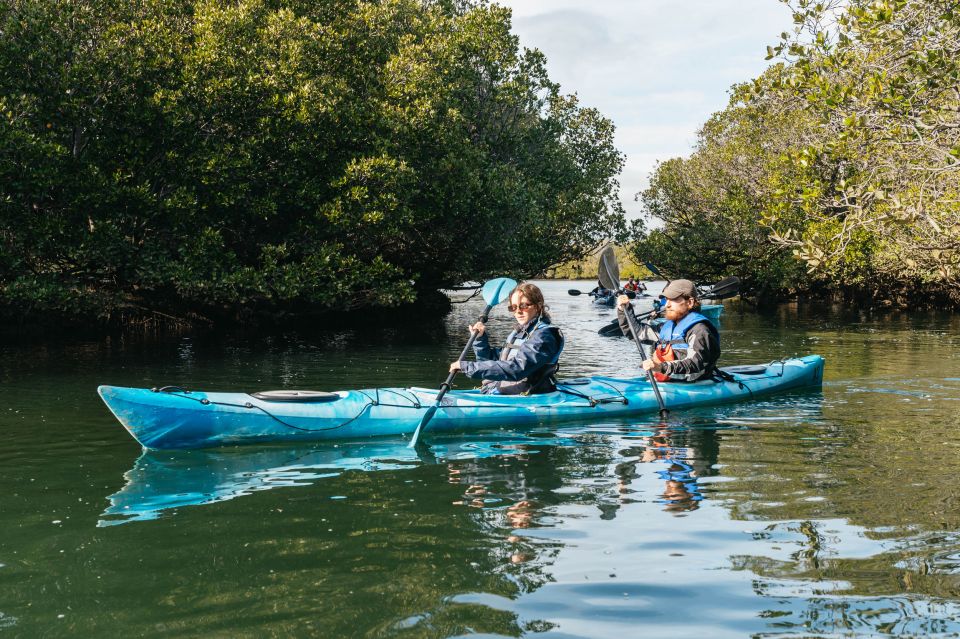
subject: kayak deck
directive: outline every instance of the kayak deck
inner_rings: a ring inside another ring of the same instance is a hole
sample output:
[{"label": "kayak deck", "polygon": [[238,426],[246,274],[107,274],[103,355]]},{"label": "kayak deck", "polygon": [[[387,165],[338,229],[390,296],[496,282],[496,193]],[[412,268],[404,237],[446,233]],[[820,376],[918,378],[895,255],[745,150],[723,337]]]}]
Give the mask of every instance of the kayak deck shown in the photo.
[{"label": "kayak deck", "polygon": [[[100,386],[98,392],[112,412],[135,439],[148,449],[198,448],[222,445],[276,441],[301,441],[412,434],[427,409],[434,405],[438,390],[422,388],[380,388],[310,394],[305,391],[286,391],[276,395],[190,391],[177,388],[152,389]],[[658,411],[656,398],[646,377],[625,379],[597,376],[560,381],[557,392],[530,396],[485,395],[474,389],[447,392],[427,429],[433,432],[521,426],[576,420],[589,421]],[[818,354],[751,367],[730,367],[734,382],[660,383],[659,388],[670,410],[748,399],[754,396],[821,384],[824,361]]]}]

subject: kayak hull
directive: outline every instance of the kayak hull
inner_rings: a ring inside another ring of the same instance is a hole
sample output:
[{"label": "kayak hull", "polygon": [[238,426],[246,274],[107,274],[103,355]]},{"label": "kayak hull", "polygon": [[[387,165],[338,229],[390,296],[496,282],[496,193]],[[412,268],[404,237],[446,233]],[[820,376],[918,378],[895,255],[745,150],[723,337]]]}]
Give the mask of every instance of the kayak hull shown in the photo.
[{"label": "kayak hull", "polygon": [[[428,409],[434,405],[438,390],[418,388],[387,388],[338,391],[315,401],[276,401],[260,399],[250,394],[99,386],[98,393],[118,420],[142,446],[148,449],[183,449],[283,441],[293,442],[411,435]],[[456,431],[533,426],[537,424],[570,421],[596,421],[658,411],[655,395],[646,378],[595,377],[562,381],[557,392],[531,396],[484,395],[475,390],[447,392],[427,428],[431,432]],[[736,382],[707,382],[659,384],[666,404],[670,410],[749,399],[756,396],[822,384],[823,361],[819,355],[773,362],[748,374],[733,372]]]}]

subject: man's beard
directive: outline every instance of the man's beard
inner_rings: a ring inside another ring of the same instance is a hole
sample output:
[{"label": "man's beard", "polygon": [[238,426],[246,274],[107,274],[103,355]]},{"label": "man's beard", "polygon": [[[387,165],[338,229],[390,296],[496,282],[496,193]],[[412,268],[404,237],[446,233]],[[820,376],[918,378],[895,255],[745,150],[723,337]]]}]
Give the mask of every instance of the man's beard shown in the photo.
[{"label": "man's beard", "polygon": [[665,310],[665,317],[666,319],[675,323],[681,320],[689,311],[681,311],[670,309]]}]

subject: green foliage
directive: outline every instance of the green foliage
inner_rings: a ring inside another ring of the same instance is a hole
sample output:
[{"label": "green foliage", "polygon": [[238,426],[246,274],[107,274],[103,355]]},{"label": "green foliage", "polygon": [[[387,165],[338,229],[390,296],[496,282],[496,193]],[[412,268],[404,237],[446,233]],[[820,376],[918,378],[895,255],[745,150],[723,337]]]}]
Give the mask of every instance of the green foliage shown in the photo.
[{"label": "green foliage", "polygon": [[605,238],[624,230],[616,179],[624,158],[613,147],[613,125],[594,110],[582,108],[547,78],[543,56],[537,51],[520,51],[506,9],[481,2],[242,0],[151,0],[135,3],[112,0],[13,0],[0,6],[0,241],[0,307],[19,315],[50,312],[107,315],[131,307],[235,316],[241,309],[283,313],[399,304],[414,300],[420,293],[466,280],[501,275],[522,277],[586,254]]},{"label": "green foliage", "polygon": [[[582,259],[565,263],[550,269],[546,273],[548,277],[558,279],[584,279],[597,280],[599,272],[600,256],[602,251],[598,251]],[[651,272],[644,266],[635,262],[632,247],[621,245],[613,245],[621,279],[626,280],[630,278],[646,280],[654,278]]]},{"label": "green foliage", "polygon": [[[746,289],[782,295],[813,288],[890,298],[922,287],[927,298],[960,302],[960,92],[960,15],[947,0],[785,0],[793,9],[796,28],[768,50],[768,59],[784,58],[756,79],[735,88],[729,106],[703,126],[695,153],[688,159],[661,163],[642,198],[649,214],[664,224],[650,234],[639,233],[638,255],[660,261],[673,275],[718,275],[729,269],[746,279]],[[791,263],[791,257],[803,263],[803,270]]]},{"label": "green foliage", "polygon": [[791,3],[798,28],[770,53],[784,56],[791,66],[781,80],[760,88],[760,99],[776,99],[809,112],[818,122],[816,133],[789,159],[811,187],[800,192],[795,181],[784,180],[783,191],[792,192],[791,205],[803,211],[803,224],[792,233],[780,227],[775,215],[768,216],[780,243],[794,247],[798,256],[824,277],[866,287],[878,277],[907,289],[922,281],[927,295],[939,295],[960,302],[960,208],[956,195],[960,188],[960,162],[955,151],[960,145],[960,17],[951,1],[895,0],[812,3],[800,0]]},{"label": "green foliage", "polygon": [[638,239],[633,248],[637,261],[651,261],[668,277],[684,277],[707,283],[734,274],[745,280],[744,292],[781,295],[793,292],[804,286],[803,268],[792,257],[789,250],[775,245],[770,239],[771,231],[761,222],[760,213],[773,198],[770,191],[772,175],[782,170],[779,154],[803,135],[804,121],[793,114],[782,112],[771,104],[743,104],[740,97],[749,89],[736,86],[729,108],[713,116],[701,129],[695,152],[687,159],[674,158],[660,163],[651,177],[650,187],[639,196],[648,215],[660,222],[649,232],[638,223],[633,234]]}]

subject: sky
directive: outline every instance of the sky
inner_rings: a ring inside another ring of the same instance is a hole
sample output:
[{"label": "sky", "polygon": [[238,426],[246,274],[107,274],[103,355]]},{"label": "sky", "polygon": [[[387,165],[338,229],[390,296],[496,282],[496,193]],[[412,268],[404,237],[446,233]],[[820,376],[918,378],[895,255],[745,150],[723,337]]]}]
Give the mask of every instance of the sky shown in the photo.
[{"label": "sky", "polygon": [[690,154],[698,131],[707,118],[727,105],[731,85],[756,78],[771,62],[765,61],[766,47],[778,43],[780,33],[793,27],[789,8],[778,0],[554,0],[494,0],[513,10],[513,30],[523,47],[540,49],[547,57],[549,75],[565,93],[577,93],[583,106],[594,107],[616,124],[616,147],[627,156],[621,179],[621,198],[629,218],[639,217],[643,208],[633,197],[648,185],[648,178],[657,161]]}]

